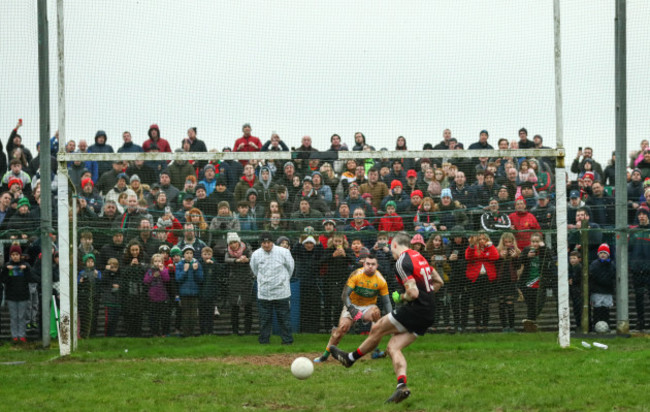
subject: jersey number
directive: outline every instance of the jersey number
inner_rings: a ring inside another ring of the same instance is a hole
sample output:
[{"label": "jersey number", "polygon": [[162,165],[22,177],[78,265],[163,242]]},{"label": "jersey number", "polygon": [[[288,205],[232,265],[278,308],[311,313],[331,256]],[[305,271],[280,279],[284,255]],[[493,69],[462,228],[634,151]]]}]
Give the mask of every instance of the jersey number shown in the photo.
[{"label": "jersey number", "polygon": [[425,267],[421,268],[420,273],[420,274],[424,280],[425,286],[427,292],[431,292],[433,290],[432,281],[431,270],[432,270],[430,266]]}]

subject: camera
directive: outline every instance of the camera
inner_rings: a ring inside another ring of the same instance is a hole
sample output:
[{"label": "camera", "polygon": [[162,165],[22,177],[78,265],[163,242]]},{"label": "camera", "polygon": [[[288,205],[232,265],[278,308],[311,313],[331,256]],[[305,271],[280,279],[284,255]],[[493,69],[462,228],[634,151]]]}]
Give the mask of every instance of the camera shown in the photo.
[{"label": "camera", "polygon": [[433,258],[437,261],[441,261],[444,260],[444,257],[440,255],[437,255]]}]

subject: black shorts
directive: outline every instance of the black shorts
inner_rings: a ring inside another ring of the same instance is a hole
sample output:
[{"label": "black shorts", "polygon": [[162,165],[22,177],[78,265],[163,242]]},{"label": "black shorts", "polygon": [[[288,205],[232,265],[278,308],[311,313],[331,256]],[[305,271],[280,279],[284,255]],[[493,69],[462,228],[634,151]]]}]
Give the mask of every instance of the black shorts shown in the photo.
[{"label": "black shorts", "polygon": [[435,316],[435,309],[433,305],[429,307],[409,305],[399,306],[388,315],[392,324],[397,327],[400,332],[409,332],[420,336],[424,335],[429,327],[433,324]]}]

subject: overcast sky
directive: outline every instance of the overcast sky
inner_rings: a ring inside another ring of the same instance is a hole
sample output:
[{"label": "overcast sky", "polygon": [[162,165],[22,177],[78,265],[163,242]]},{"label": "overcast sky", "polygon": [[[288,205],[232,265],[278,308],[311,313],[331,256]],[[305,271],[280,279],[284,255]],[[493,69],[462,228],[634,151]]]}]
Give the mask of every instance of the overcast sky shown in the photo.
[{"label": "overcast sky", "polygon": [[[398,135],[405,135],[409,148],[420,149],[425,142],[438,143],[445,127],[467,145],[477,140],[480,129],[489,129],[492,144],[502,137],[516,140],[518,127],[525,126],[531,135],[540,133],[548,146],[555,146],[555,116],[552,0],[382,1],[170,1],[162,0],[65,1],[66,126],[68,138],[92,140],[97,129],[105,129],[115,150],[121,145],[121,131],[130,130],[139,144],[145,140],[148,126],[155,122],[175,149],[189,127],[195,125],[210,149],[233,145],[245,121],[253,125],[253,134],[266,141],[274,130],[291,146],[299,146],[301,135],[311,135],[317,148],[327,149],[330,135],[337,132],[350,145],[354,131],[362,131],[373,146],[393,148]],[[572,157],[579,146],[593,145],[598,160],[605,163],[614,147],[615,123],[614,100],[614,0],[561,1],[565,146]],[[30,149],[38,139],[38,85],[36,3],[22,0],[0,1],[0,63],[0,134],[3,144],[18,118],[24,118],[23,138]],[[650,77],[647,72],[650,65],[650,1],[628,0],[628,148],[636,148],[650,129]],[[56,1],[49,0],[52,92],[52,131],[57,129],[56,58]]]}]

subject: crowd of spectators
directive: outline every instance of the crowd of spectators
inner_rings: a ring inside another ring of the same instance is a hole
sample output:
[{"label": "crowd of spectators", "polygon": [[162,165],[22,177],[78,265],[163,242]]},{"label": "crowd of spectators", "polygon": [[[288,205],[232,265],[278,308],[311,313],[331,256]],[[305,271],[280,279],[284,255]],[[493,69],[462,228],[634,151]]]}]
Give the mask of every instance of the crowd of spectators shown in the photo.
[{"label": "crowd of spectators", "polygon": [[[376,150],[359,131],[350,150],[337,133],[330,137],[331,146],[323,151],[312,146],[311,136],[302,137],[300,146],[290,149],[275,132],[265,144],[252,134],[251,124],[243,124],[241,136],[221,152],[301,152],[293,160],[155,161],[74,161],[67,165],[77,204],[80,329],[81,337],[95,336],[100,323],[106,336],[116,335],[121,318],[125,335],[142,336],[145,322],[151,335],[213,333],[215,314],[230,312],[233,333],[251,333],[257,264],[250,260],[261,245],[257,233],[262,230],[279,247],[288,248],[295,263],[291,280],[300,281],[300,330],[308,332],[328,331],[337,322],[341,291],[349,274],[360,265],[365,252],[373,252],[392,291],[396,288],[389,242],[394,232],[405,230],[413,234],[413,247],[422,251],[445,280],[445,287],[439,292],[436,329],[452,332],[467,330],[470,305],[477,332],[488,330],[490,302],[498,302],[500,324],[504,331],[515,331],[514,304],[518,299],[526,302],[525,330],[533,330],[546,296],[556,286],[555,195],[555,159],[545,157],[455,158],[450,151],[466,149],[447,128],[438,144],[426,143],[422,149],[449,151],[450,156],[414,158],[366,158],[362,160],[341,160],[332,152]],[[0,169],[4,171],[0,201],[0,230],[11,242],[6,244],[3,274],[4,300],[23,302],[8,308],[28,328],[38,328],[38,284],[40,280],[40,241],[38,237],[41,192],[39,158],[22,145],[19,123],[0,152]],[[614,180],[615,155],[604,169],[593,157],[592,148],[580,149],[570,168],[579,177],[567,183],[569,229],[614,227],[616,209],[611,190]],[[646,139],[630,159],[627,194],[629,225],[636,228],[630,239],[630,269],[636,294],[637,329],[644,329],[644,296],[650,291],[648,212],[650,208],[650,150]],[[172,146],[155,123],[140,147],[126,130],[117,153],[172,152]],[[580,277],[575,266],[581,265],[579,232],[573,230],[568,239],[572,258],[570,282],[576,320],[579,326]],[[66,142],[66,152],[114,153],[106,132],[98,130],[91,146],[84,140]],[[526,128],[520,128],[517,140],[498,139],[496,149],[545,148],[540,134],[529,140]],[[175,152],[208,152],[208,146],[191,127]],[[601,258],[599,251],[609,238],[595,229],[589,232],[589,265]],[[487,129],[467,149],[493,149]],[[284,288],[279,306],[264,305],[264,315],[272,309],[286,316]],[[394,151],[408,151],[406,138],[399,136]],[[25,338],[25,328],[12,328],[13,339]],[[58,151],[58,135],[51,139],[52,156]],[[58,281],[58,256],[55,249],[54,274]],[[283,343],[292,342],[292,337],[283,335]],[[58,163],[52,158],[52,176]]]}]

